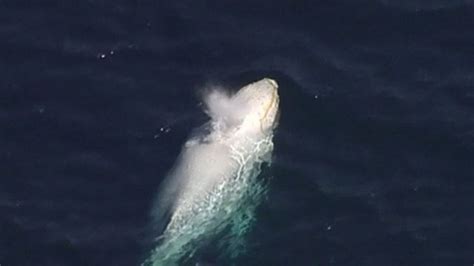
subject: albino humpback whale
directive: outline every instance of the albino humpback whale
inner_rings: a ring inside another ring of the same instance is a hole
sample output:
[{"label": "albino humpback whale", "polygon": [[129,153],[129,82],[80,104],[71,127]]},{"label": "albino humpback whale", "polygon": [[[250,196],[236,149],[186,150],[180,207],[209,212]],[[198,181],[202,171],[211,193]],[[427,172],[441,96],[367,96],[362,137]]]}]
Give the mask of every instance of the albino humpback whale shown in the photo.
[{"label": "albino humpback whale", "polygon": [[264,181],[257,178],[264,162],[270,163],[273,146],[273,131],[276,126],[279,106],[278,85],[274,80],[266,78],[250,84],[231,94],[217,90],[211,91],[205,96],[206,112],[211,118],[210,122],[206,125],[207,133],[192,137],[185,143],[175,165],[161,185],[152,213],[153,222],[159,232],[156,240],[156,244],[143,264],[147,266],[182,265],[192,262],[202,247],[212,241],[213,246],[226,251],[230,257],[236,256],[243,247],[243,237],[254,219],[254,211],[265,191]]}]

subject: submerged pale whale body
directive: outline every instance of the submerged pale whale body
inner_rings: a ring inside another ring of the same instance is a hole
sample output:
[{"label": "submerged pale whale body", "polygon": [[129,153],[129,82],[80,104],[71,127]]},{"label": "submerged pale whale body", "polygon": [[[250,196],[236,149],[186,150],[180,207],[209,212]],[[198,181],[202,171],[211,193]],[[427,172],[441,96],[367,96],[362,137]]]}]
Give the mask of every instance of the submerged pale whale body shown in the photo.
[{"label": "submerged pale whale body", "polygon": [[205,99],[208,114],[211,118],[207,134],[194,137],[187,141],[176,164],[161,186],[152,214],[155,224],[162,229],[155,247],[143,265],[181,265],[186,263],[196,255],[201,247],[219,235],[220,243],[212,242],[235,257],[243,247],[243,237],[254,219],[254,211],[265,190],[264,182],[257,178],[261,170],[262,163],[270,161],[273,148],[273,131],[276,126],[279,102],[278,85],[274,80],[266,78],[241,88],[237,93],[230,95],[217,90],[209,93]]}]

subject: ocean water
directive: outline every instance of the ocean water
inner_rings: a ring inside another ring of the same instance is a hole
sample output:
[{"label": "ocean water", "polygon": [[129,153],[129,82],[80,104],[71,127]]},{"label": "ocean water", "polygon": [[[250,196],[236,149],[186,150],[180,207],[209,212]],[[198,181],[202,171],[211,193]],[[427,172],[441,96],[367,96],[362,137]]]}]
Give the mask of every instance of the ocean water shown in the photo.
[{"label": "ocean water", "polygon": [[0,0],[0,266],[139,265],[146,256],[149,243],[149,213],[159,185],[174,161],[191,130],[207,120],[201,108],[200,90],[213,84],[233,89],[263,77],[272,77],[280,83],[281,111],[280,124],[274,139],[275,149],[267,200],[257,209],[257,220],[248,237],[248,252],[234,262],[238,265],[473,265],[474,258],[474,2],[469,0],[430,0],[219,1],[97,0],[72,1],[34,0]]}]

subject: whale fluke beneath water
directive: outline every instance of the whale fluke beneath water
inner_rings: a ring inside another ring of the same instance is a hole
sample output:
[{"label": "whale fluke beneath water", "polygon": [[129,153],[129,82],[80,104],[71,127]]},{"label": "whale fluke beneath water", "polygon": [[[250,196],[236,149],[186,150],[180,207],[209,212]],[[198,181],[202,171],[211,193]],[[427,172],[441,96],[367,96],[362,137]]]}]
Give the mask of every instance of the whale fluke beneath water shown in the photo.
[{"label": "whale fluke beneath water", "polygon": [[265,78],[248,85],[232,94],[217,90],[212,90],[205,96],[206,112],[210,118],[208,125],[210,131],[205,135],[195,136],[189,139],[183,146],[181,153],[174,166],[161,185],[152,213],[152,222],[159,231],[156,243],[149,256],[143,264],[147,266],[178,265],[192,262],[206,244],[219,237],[220,241],[212,243],[226,252],[230,258],[237,256],[245,246],[243,238],[250,228],[255,219],[255,210],[265,193],[266,187],[263,181],[257,178],[261,171],[262,163],[270,163],[273,149],[273,133],[277,123],[279,103],[278,84],[273,79]]}]

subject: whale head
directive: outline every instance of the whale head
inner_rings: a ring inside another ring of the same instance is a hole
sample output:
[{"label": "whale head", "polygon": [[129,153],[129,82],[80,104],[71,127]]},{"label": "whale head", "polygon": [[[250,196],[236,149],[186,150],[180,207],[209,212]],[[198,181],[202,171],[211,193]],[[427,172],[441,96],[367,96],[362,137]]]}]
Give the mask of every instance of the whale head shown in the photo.
[{"label": "whale head", "polygon": [[278,118],[279,99],[278,90],[278,85],[275,80],[268,78],[263,79],[245,86],[238,91],[233,97],[233,100],[244,105],[245,114],[240,127],[247,131],[257,131],[266,133],[272,130],[276,127]]},{"label": "whale head", "polygon": [[206,113],[211,117],[213,126],[217,134],[225,134],[235,132],[239,132],[243,134],[265,134],[270,132],[276,127],[278,118],[279,97],[277,92],[278,84],[273,79],[266,78],[257,81],[243,87],[234,94],[230,94],[225,91],[219,90],[214,90],[207,94],[205,99],[206,107]]}]

